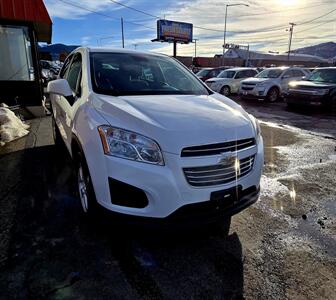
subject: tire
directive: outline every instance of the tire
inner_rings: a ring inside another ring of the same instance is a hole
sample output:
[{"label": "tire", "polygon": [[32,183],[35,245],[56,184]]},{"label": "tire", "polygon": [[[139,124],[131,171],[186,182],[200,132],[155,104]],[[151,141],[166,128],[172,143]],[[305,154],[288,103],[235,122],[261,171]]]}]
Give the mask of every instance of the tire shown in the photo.
[{"label": "tire", "polygon": [[76,181],[78,197],[80,201],[82,214],[86,217],[93,218],[97,215],[98,211],[98,204],[95,195],[90,174],[87,165],[85,158],[82,153],[77,153],[75,161],[76,167]]},{"label": "tire", "polygon": [[272,103],[272,102],[276,102],[278,100],[279,96],[279,92],[278,88],[274,87],[273,87],[268,91],[267,96],[267,100]]},{"label": "tire", "polygon": [[220,91],[221,94],[225,96],[229,96],[231,93],[230,87],[228,86],[223,86]]},{"label": "tire", "polygon": [[64,146],[63,145],[63,141],[55,120],[53,116],[52,119],[52,129],[53,139],[56,147]]}]

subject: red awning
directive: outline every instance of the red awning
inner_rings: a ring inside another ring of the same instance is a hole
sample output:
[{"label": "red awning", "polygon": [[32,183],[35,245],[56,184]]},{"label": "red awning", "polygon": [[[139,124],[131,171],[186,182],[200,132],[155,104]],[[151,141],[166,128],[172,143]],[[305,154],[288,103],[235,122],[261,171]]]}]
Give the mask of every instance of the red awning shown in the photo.
[{"label": "red awning", "polygon": [[51,43],[52,27],[52,22],[49,15],[47,10],[42,0],[0,0],[0,19],[15,21],[15,20],[19,21],[32,22],[37,35],[37,40],[40,42],[44,42]]}]

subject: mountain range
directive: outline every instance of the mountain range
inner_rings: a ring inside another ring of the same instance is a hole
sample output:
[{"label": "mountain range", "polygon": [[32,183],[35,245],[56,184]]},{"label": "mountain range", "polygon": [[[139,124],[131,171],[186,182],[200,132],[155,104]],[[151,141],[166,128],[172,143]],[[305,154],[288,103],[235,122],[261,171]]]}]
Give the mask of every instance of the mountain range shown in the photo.
[{"label": "mountain range", "polygon": [[307,47],[301,48],[294,50],[290,51],[294,53],[305,54],[314,55],[322,57],[326,59],[335,58],[336,56],[336,43],[332,42],[325,42],[327,43],[323,43]]},{"label": "mountain range", "polygon": [[[304,54],[314,55],[322,57],[327,59],[336,57],[336,43],[332,42],[325,42],[327,43],[323,43],[316,45],[305,47],[293,50],[291,52],[295,53]],[[40,52],[49,53],[53,56],[58,57],[60,53],[65,53],[63,52],[69,53],[78,47],[80,46],[76,45],[66,45],[62,44],[58,43],[60,44],[53,44],[45,46],[39,46],[39,50]]]}]

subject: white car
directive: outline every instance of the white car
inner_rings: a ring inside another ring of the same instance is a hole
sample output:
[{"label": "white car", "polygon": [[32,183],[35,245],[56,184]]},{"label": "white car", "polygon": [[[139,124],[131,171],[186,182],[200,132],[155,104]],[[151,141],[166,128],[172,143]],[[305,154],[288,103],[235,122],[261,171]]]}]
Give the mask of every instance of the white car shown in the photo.
[{"label": "white car", "polygon": [[232,68],[221,72],[217,77],[209,79],[205,81],[209,88],[213,90],[226,96],[228,96],[231,94],[238,93],[241,81],[246,78],[253,77],[259,73],[253,68]]},{"label": "white car", "polygon": [[289,86],[289,82],[295,80],[300,80],[304,77],[310,74],[309,70],[303,68],[295,67],[276,67],[266,69],[261,72],[253,78],[249,78],[242,81],[240,86],[239,95],[243,98],[248,98],[265,99],[271,102],[277,101],[282,94],[287,91]]},{"label": "white car", "polygon": [[232,215],[245,208],[257,200],[263,163],[263,142],[257,120],[232,101],[208,89],[201,81],[179,62],[165,55],[127,50],[115,50],[99,48],[78,48],[68,56],[58,79],[47,84],[51,99],[55,142],[63,140],[76,165],[79,195],[83,211],[89,213],[96,209],[97,203],[110,211],[128,215],[170,220],[194,218],[197,224],[208,218],[228,221]]}]

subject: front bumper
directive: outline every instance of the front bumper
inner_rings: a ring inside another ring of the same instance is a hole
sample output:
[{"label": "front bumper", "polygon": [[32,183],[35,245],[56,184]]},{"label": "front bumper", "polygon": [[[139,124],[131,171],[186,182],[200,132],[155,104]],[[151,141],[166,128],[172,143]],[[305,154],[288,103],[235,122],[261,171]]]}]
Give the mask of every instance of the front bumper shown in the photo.
[{"label": "front bumper", "polygon": [[256,86],[241,86],[239,90],[239,96],[243,98],[250,99],[265,99],[267,95],[267,90],[265,87],[261,87],[254,85]]},{"label": "front bumper", "polygon": [[[246,175],[230,183],[207,187],[195,187],[190,185],[187,181],[184,174],[183,169],[187,167],[204,166],[217,164],[220,156],[216,155],[203,157],[181,157],[178,155],[164,152],[165,166],[157,166],[128,160],[110,156],[104,156],[104,166],[93,176],[91,175],[94,188],[97,200],[102,206],[111,211],[123,214],[136,216],[156,218],[167,218],[184,207],[189,207],[189,205],[199,205],[210,201],[211,193],[232,188],[237,186],[241,187],[242,191],[252,187],[259,188],[260,180],[264,158],[262,136],[259,141],[256,147],[238,152],[237,157],[242,158],[255,154],[255,158],[252,170]],[[142,208],[129,207],[113,204],[111,199],[116,191],[110,190],[108,177],[114,179],[140,189],[146,194],[149,204]],[[236,204],[235,208],[226,208],[232,214],[237,212],[245,207]],[[255,193],[254,200],[247,203],[253,203],[259,197]]]},{"label": "front bumper", "polygon": [[330,100],[328,96],[329,95],[320,96],[322,95],[317,95],[297,94],[290,94],[290,93],[284,95],[284,99],[286,103],[291,104],[306,106],[321,106],[326,105],[328,104]]}]

